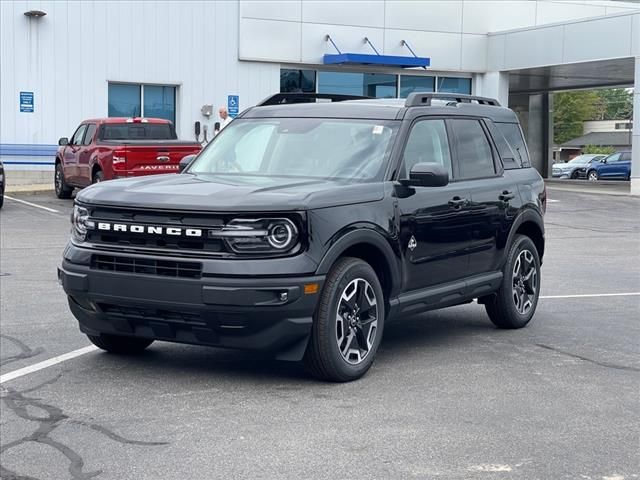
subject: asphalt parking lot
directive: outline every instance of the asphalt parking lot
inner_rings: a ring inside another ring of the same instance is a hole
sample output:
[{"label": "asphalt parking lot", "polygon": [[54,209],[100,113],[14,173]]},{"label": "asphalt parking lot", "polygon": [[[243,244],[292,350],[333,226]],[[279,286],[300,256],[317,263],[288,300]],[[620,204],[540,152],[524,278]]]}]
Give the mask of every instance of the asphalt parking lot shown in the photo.
[{"label": "asphalt parking lot", "polygon": [[[376,362],[366,378],[349,384],[324,384],[310,379],[299,365],[278,362],[257,354],[156,342],[141,356],[123,358],[95,350],[1,384],[0,475],[3,479],[211,479],[215,478],[422,479],[592,479],[615,480],[640,478],[640,199],[562,191],[551,187],[547,218],[547,251],[542,272],[542,298],[532,325],[520,331],[495,330],[481,306],[472,304],[422,315],[389,325]],[[1,317],[0,374],[4,375],[90,345],[79,331],[56,279],[56,269],[68,236],[71,201],[56,200],[51,193],[11,196],[34,205],[7,199],[0,215],[1,244],[0,273]]]}]

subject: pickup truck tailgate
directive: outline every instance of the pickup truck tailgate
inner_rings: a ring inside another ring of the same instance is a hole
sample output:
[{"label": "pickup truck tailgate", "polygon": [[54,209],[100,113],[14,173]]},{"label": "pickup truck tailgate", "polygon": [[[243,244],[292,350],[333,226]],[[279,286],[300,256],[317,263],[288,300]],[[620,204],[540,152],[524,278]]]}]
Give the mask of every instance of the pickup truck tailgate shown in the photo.
[{"label": "pickup truck tailgate", "polygon": [[[196,154],[201,150],[201,145],[190,142],[165,142],[160,144],[148,145],[144,145],[126,144],[119,148],[120,153],[113,153],[116,155],[124,153],[127,175],[147,175],[153,173],[169,173],[178,171],[180,161],[185,155]],[[116,171],[116,165],[114,165],[114,171]]]}]

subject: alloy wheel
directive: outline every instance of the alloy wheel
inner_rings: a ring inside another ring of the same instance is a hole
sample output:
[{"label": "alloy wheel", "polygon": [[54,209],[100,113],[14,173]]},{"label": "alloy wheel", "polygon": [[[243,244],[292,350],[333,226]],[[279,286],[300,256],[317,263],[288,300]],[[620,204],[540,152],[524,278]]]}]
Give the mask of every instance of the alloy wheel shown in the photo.
[{"label": "alloy wheel", "polygon": [[598,180],[598,176],[596,172],[590,172],[588,178],[591,181],[596,181]]},{"label": "alloy wheel", "polygon": [[58,193],[62,191],[62,174],[61,169],[60,167],[56,167],[54,180],[56,192],[58,192]]},{"label": "alloy wheel", "polygon": [[512,297],[517,311],[522,315],[527,314],[533,306],[538,286],[538,275],[537,268],[533,254],[529,250],[525,249],[520,252],[514,263],[512,278]]},{"label": "alloy wheel", "polygon": [[378,322],[378,301],[374,290],[369,282],[362,278],[356,278],[349,283],[342,292],[338,305],[336,315],[336,339],[339,350],[344,360],[353,365],[358,365],[367,357],[375,341]]}]

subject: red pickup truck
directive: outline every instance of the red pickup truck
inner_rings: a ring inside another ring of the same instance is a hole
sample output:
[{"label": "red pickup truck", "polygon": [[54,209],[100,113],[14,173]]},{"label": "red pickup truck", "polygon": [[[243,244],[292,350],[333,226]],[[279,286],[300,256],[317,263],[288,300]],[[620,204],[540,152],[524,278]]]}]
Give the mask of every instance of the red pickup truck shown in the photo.
[{"label": "red pickup truck", "polygon": [[74,188],[81,188],[97,182],[123,177],[178,172],[180,160],[185,156],[198,153],[202,148],[199,142],[187,142],[178,140],[173,124],[169,120],[150,118],[113,118],[84,120],[79,126],[71,138],[60,138],[55,163],[55,191],[58,198],[69,198]]}]

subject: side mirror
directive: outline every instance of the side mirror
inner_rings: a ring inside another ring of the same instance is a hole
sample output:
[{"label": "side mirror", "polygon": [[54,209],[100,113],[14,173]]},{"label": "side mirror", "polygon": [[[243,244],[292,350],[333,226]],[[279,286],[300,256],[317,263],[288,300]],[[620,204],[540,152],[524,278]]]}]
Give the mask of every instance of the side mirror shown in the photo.
[{"label": "side mirror", "polygon": [[179,173],[183,172],[196,157],[198,155],[192,154],[191,154],[182,158],[179,163]]},{"label": "side mirror", "polygon": [[442,165],[438,163],[418,163],[413,166],[409,174],[409,179],[404,179],[400,180],[400,183],[406,186],[414,186],[435,187],[446,186],[449,182],[449,177],[448,170]]},{"label": "side mirror", "polygon": [[58,145],[61,146],[65,146],[69,144],[69,139],[66,137],[61,137],[58,142]]}]

